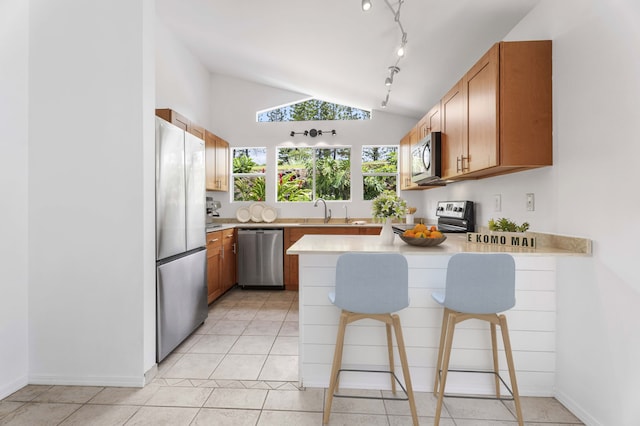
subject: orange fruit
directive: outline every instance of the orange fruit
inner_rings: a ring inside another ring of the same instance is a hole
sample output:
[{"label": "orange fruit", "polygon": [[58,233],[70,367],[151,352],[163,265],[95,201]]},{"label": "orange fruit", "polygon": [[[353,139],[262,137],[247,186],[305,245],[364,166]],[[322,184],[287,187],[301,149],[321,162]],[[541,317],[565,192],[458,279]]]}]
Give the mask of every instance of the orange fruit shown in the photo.
[{"label": "orange fruit", "polygon": [[413,229],[415,233],[416,232],[422,232],[426,230],[428,230],[427,229],[426,225],[422,224],[416,224]]},{"label": "orange fruit", "polygon": [[403,236],[407,237],[411,237],[411,238],[415,237],[415,232],[412,230],[405,230],[403,234]]},{"label": "orange fruit", "polygon": [[434,231],[430,233],[430,238],[442,238],[443,236],[443,234],[439,231]]},{"label": "orange fruit", "polygon": [[431,226],[429,229],[431,232],[436,231],[437,231],[437,227],[435,226]]}]

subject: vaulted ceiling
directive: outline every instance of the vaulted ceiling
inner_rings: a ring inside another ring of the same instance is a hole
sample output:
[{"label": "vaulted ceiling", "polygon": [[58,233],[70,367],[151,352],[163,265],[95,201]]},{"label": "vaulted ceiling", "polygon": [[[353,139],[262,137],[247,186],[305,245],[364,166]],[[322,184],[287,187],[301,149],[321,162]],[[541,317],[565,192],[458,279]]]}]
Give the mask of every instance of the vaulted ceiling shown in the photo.
[{"label": "vaulted ceiling", "polygon": [[[388,68],[397,62],[395,51],[401,42],[401,32],[390,9],[384,0],[371,0],[372,8],[367,12],[362,11],[360,0],[156,0],[157,16],[183,44],[213,73],[232,76],[334,102],[366,109],[380,109],[388,90],[384,83],[389,74]],[[436,102],[492,44],[502,39],[540,0],[405,0],[401,5],[400,21],[407,35],[407,53],[398,64],[400,71],[395,75],[386,110],[393,113],[419,118]],[[398,0],[388,0],[393,9],[398,10]]]}]

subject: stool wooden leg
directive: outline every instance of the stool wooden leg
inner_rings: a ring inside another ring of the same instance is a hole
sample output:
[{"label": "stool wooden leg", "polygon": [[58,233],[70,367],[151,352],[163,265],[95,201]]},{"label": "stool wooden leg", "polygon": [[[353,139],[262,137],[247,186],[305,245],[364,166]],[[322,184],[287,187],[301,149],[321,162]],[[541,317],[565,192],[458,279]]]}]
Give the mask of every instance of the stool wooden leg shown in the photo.
[{"label": "stool wooden leg", "polygon": [[338,376],[342,361],[343,346],[348,314],[344,311],[342,311],[339,324],[335,350],[328,392],[326,399],[323,418],[323,424],[327,424],[329,421],[330,414],[333,398],[337,384]]},{"label": "stool wooden leg", "polygon": [[438,355],[435,372],[434,388],[433,392],[435,396],[437,396],[439,384],[440,375],[440,371],[442,371],[442,361],[444,346],[445,339],[446,335],[447,325],[449,310],[446,308],[444,308],[441,328],[441,332],[438,353]]},{"label": "stool wooden leg", "polygon": [[444,347],[443,359],[441,369],[442,367],[442,376],[440,380],[440,385],[438,393],[438,398],[434,422],[434,426],[438,426],[441,414],[443,401],[450,358],[453,338],[456,321],[456,315],[453,311],[449,311],[447,318],[446,341]]},{"label": "stool wooden leg", "polygon": [[498,376],[499,372],[498,352],[497,347],[496,328],[496,324],[492,322],[491,324],[490,322],[491,338],[493,356],[494,376],[496,397],[500,399],[500,381]]},{"label": "stool wooden leg", "polygon": [[406,390],[409,401],[410,409],[414,426],[418,426],[419,425],[418,421],[417,410],[414,397],[408,364],[404,341],[399,316],[393,313],[392,317],[395,334],[402,367]]},{"label": "stool wooden leg", "polygon": [[516,378],[511,346],[510,341],[506,317],[503,315],[499,315],[500,325],[509,372],[517,418],[519,426],[523,426],[524,424]]},{"label": "stool wooden leg", "polygon": [[[388,350],[389,366],[389,370],[393,373],[395,373],[394,361],[392,336],[391,325],[390,323],[385,323],[386,327],[387,342]],[[394,394],[396,393],[396,381],[393,374],[391,376],[391,387]]]}]

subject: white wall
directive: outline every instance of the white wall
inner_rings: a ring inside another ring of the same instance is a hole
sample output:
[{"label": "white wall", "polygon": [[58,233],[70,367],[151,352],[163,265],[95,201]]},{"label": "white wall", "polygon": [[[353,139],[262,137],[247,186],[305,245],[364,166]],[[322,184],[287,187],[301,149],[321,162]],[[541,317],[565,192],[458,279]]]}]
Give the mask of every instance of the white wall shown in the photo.
[{"label": "white wall", "polygon": [[[449,186],[445,189],[424,192],[423,205],[430,205],[438,199],[470,199],[481,203],[478,219],[483,225],[491,217],[501,216],[530,221],[533,231],[552,232],[585,237],[593,240],[593,257],[585,259],[564,259],[558,262],[558,325],[556,393],[558,398],[588,425],[640,425],[640,407],[638,403],[638,384],[640,380],[640,274],[637,267],[640,229],[636,224],[640,205],[636,159],[640,157],[638,126],[640,119],[640,26],[640,3],[634,0],[544,0],[508,35],[507,40],[553,39],[554,166],[550,168]],[[526,212],[524,196],[528,191],[536,194],[536,212]],[[493,194],[502,194],[502,213],[491,212]]]},{"label": "white wall", "polygon": [[193,121],[206,128],[210,128],[210,108],[211,102],[210,79],[210,72],[184,46],[159,19],[155,19],[155,26],[156,100],[156,108],[171,108]]},{"label": "white wall", "polygon": [[[285,91],[235,78],[221,75],[212,75],[212,125],[210,130],[228,141],[232,147],[267,147],[267,155],[273,159],[267,166],[267,203],[275,207],[280,218],[297,218],[302,217],[319,218],[323,216],[322,208],[313,208],[313,203],[277,203],[275,178],[276,174],[276,146],[348,146],[352,148],[351,166],[353,176],[361,166],[360,152],[363,145],[375,145],[398,144],[400,139],[416,123],[417,119],[390,114],[383,111],[373,111],[372,119],[367,121],[303,122],[272,123],[256,121],[256,112],[281,105],[309,98],[309,95]],[[327,206],[332,209],[333,218],[345,218],[345,205],[350,217],[371,217],[371,202],[362,200],[362,180],[356,179],[351,181],[352,189],[352,201],[330,201]],[[210,192],[209,195],[222,202],[221,216],[235,218],[235,213],[238,207],[251,203],[230,202],[231,192]],[[300,135],[290,136],[291,131],[301,132],[312,128],[323,130],[336,129],[337,136],[325,135],[313,138]],[[403,195],[411,205],[421,200],[419,192]]]},{"label": "white wall", "polygon": [[27,151],[28,129],[27,121],[28,111],[28,2],[20,0],[1,0],[0,5],[0,153],[0,195],[0,270],[0,346],[0,400],[28,383],[28,356],[27,335],[28,313],[27,301],[28,297],[28,221],[27,187],[28,183]]},{"label": "white wall", "polygon": [[152,48],[149,13],[153,16],[153,0],[120,0],[99,3],[76,0],[32,0],[29,6],[29,148],[28,152],[29,256],[29,383],[44,383],[141,386],[144,382],[144,372],[153,365],[154,338],[148,336],[156,315],[148,299],[154,288],[153,156],[154,144],[153,109],[153,63],[147,49]]}]

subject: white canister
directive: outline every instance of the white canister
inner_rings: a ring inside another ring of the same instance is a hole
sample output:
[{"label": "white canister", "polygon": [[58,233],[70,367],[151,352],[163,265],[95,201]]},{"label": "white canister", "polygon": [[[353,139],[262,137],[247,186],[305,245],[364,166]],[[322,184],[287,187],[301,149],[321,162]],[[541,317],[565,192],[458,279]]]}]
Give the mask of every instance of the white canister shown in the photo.
[{"label": "white canister", "polygon": [[414,214],[408,214],[408,212],[405,216],[405,223],[408,224],[413,224],[414,222]]}]

